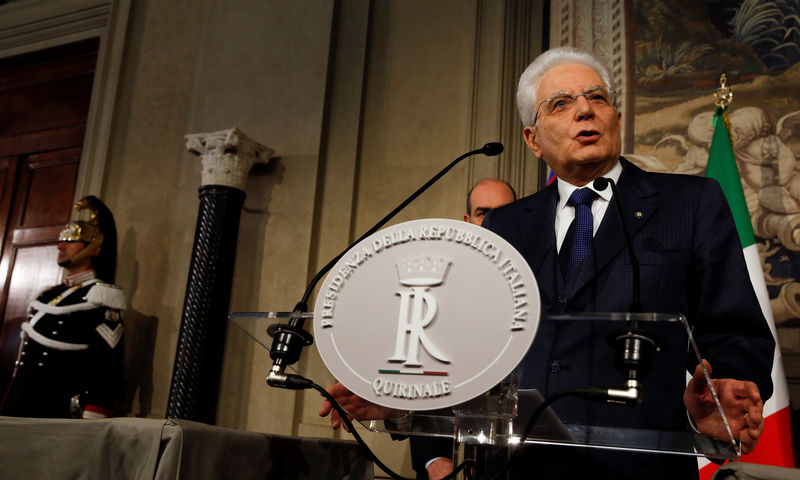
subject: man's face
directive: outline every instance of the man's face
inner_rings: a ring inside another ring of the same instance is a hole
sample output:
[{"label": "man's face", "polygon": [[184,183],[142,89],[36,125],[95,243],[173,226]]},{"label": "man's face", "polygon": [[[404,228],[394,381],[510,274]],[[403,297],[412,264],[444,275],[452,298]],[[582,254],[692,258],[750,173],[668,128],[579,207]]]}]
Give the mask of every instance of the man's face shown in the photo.
[{"label": "man's face", "polygon": [[493,209],[505,205],[514,201],[514,195],[507,185],[498,181],[485,180],[476,185],[470,196],[471,211],[464,215],[464,220],[480,226],[486,214]]},{"label": "man's face", "polygon": [[[571,108],[550,114],[543,113],[547,110],[540,108],[536,127],[525,127],[523,131],[526,143],[537,158],[543,158],[558,177],[570,183],[581,186],[609,171],[621,153],[621,114],[611,105],[604,106],[579,95]],[[565,64],[552,68],[542,77],[536,93],[537,105],[559,92],[563,92],[572,95],[583,93],[595,86],[605,86],[601,78],[592,68],[579,64]]]},{"label": "man's face", "polygon": [[[66,242],[62,241],[57,243],[58,253],[57,261],[59,265],[63,267],[68,266],[73,267],[76,265],[71,265],[70,259],[86,247],[86,243],[78,241],[76,242]],[[91,257],[86,257],[81,262],[89,263]]]}]

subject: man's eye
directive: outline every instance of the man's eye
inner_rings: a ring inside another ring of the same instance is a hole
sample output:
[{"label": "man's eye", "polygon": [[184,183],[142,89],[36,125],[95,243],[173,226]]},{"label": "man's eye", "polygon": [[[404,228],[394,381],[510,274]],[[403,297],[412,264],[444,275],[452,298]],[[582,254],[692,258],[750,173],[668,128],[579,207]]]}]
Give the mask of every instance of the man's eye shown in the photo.
[{"label": "man's eye", "polygon": [[603,94],[599,92],[595,92],[597,93],[592,93],[589,98],[590,98],[592,102],[598,103],[602,103],[606,104],[609,102],[607,97]]},{"label": "man's eye", "polygon": [[564,98],[557,98],[559,99],[554,99],[552,102],[552,107],[554,111],[557,110],[562,109],[568,106],[570,102],[568,99]]}]

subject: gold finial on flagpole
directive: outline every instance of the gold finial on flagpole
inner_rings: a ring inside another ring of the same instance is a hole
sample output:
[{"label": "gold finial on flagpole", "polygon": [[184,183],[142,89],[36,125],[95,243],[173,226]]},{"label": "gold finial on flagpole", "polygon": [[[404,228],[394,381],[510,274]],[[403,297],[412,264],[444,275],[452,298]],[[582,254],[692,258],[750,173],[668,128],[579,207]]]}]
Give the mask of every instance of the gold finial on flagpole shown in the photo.
[{"label": "gold finial on flagpole", "polygon": [[730,118],[728,112],[728,106],[732,103],[733,93],[728,83],[727,75],[723,72],[720,77],[720,87],[714,92],[714,104],[717,108],[714,121],[714,125],[716,125],[717,115],[721,114],[723,122],[727,130],[731,145],[734,145],[733,133],[731,129]]},{"label": "gold finial on flagpole", "polygon": [[726,109],[730,104],[732,102],[733,94],[727,82],[727,75],[723,72],[720,77],[720,87],[715,91],[714,96],[714,105],[721,108]]}]

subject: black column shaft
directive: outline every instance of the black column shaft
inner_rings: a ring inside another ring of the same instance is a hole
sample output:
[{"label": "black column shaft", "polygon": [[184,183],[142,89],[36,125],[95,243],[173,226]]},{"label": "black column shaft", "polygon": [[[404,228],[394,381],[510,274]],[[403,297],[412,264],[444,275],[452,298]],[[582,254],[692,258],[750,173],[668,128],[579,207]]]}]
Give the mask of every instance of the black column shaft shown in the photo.
[{"label": "black column shaft", "polygon": [[246,195],[242,190],[222,185],[205,185],[199,189],[200,203],[177,348],[167,408],[167,418],[185,419],[211,424],[215,424],[233,273],[241,210]]}]

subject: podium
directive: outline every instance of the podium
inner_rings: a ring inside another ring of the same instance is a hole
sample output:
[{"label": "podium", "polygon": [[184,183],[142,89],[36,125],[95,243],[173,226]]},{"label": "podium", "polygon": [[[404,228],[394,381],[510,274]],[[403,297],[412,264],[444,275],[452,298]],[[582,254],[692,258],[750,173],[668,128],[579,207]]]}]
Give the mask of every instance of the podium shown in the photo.
[{"label": "podium", "polygon": [[[715,393],[714,397],[723,423],[727,426],[728,439],[713,439],[695,432],[690,424],[681,398],[688,378],[686,369],[693,370],[702,357],[685,317],[677,314],[645,313],[582,313],[544,316],[532,348],[515,371],[491,390],[465,403],[434,411],[416,411],[396,418],[361,422],[368,430],[396,434],[440,438],[452,441],[454,465],[465,459],[473,461],[473,478],[491,478],[499,469],[486,462],[504,462],[523,446],[546,445],[562,447],[640,453],[655,453],[694,457],[704,456],[714,459],[738,459],[740,452]],[[568,389],[591,387],[625,391],[632,375],[636,377],[639,395],[631,398],[622,396],[613,400],[627,404],[606,403],[570,396],[559,399],[546,408],[525,435],[530,418],[546,398]],[[260,344],[269,347],[266,325],[282,314],[231,314],[232,320]],[[584,347],[568,356],[553,361],[544,351],[554,338],[567,338]],[[542,368],[542,359],[548,359],[547,369]]]}]

